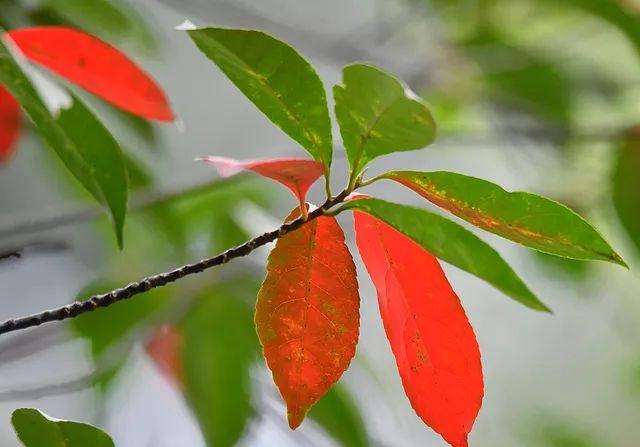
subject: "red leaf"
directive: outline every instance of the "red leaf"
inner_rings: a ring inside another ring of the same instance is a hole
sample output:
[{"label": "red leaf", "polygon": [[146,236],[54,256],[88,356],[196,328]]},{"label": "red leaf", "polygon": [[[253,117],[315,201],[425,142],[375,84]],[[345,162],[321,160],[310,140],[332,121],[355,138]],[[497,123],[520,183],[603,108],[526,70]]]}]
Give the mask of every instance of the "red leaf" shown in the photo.
[{"label": "red leaf", "polygon": [[473,331],[457,296],[448,282],[436,258],[419,245],[390,226],[364,213],[355,212],[356,241],[363,260],[377,290],[380,310],[386,332],[397,364],[404,388],[413,408],[423,421],[437,432],[453,447],[468,447],[467,438],[480,408],[483,396],[483,379],[479,348]]},{"label": "red leaf", "polygon": [[[255,319],[257,331],[267,363],[273,374],[274,381],[287,404],[289,426],[293,429],[299,426],[309,408],[323,396],[345,371],[354,355],[359,333],[359,299],[355,268],[352,257],[344,241],[344,234],[334,217],[319,217],[280,238],[269,256],[267,275],[258,294]],[[294,219],[301,214],[296,208],[287,219]]]},{"label": "red leaf", "polygon": [[5,164],[12,156],[15,150],[16,144],[20,131],[21,114],[19,105],[12,95],[0,84],[0,164]]},{"label": "red leaf", "polygon": [[324,165],[320,162],[315,160],[294,158],[281,158],[240,161],[224,157],[210,156],[206,156],[198,159],[214,166],[218,172],[223,177],[228,177],[244,170],[250,170],[264,176],[272,179],[282,184],[291,190],[301,203],[304,203],[307,191],[311,186],[324,172]]},{"label": "red leaf", "polygon": [[184,383],[184,373],[182,365],[181,356],[183,338],[178,328],[170,325],[163,325],[155,331],[151,339],[145,347],[148,354],[163,374],[175,384],[181,387]]},{"label": "red leaf", "polygon": [[145,118],[161,121],[172,121],[174,116],[163,91],[149,75],[123,53],[99,39],[76,29],[59,26],[44,26],[12,30],[7,33],[27,58],[40,64],[61,76],[105,100],[135,115]]}]

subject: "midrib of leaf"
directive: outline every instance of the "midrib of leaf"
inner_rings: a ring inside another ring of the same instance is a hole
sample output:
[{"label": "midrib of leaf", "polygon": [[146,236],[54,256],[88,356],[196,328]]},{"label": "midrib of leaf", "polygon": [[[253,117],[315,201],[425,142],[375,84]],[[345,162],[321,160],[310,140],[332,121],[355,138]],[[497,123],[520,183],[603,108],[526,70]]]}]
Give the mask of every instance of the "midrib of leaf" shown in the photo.
[{"label": "midrib of leaf", "polygon": [[317,222],[315,219],[311,224],[309,244],[309,253],[307,259],[308,265],[306,275],[306,287],[304,299],[305,303],[305,308],[302,332],[300,339],[301,348],[303,353],[297,365],[296,372],[296,381],[298,385],[296,388],[296,401],[299,397],[299,391],[300,377],[302,373],[302,366],[306,352],[304,348],[304,337],[306,333],[308,321],[308,315],[311,304],[309,298],[311,286],[311,276],[313,261],[313,254],[315,247],[315,239],[317,227]]},{"label": "midrib of leaf", "polygon": [[233,59],[239,67],[262,85],[265,89],[283,108],[286,112],[288,117],[294,121],[303,131],[305,138],[312,144],[317,156],[321,158],[322,150],[318,145],[316,139],[318,137],[305,126],[291,108],[283,101],[275,90],[268,81],[267,77],[254,71],[252,67],[223,44],[217,40],[212,38],[212,39],[228,58]]},{"label": "midrib of leaf", "polygon": [[394,99],[378,112],[374,114],[374,117],[371,121],[365,133],[361,136],[361,140],[354,160],[354,164],[349,183],[350,187],[355,186],[355,181],[359,172],[359,164],[364,153],[364,149],[371,136],[373,130],[377,125],[384,114],[394,105],[404,97],[400,96]]}]

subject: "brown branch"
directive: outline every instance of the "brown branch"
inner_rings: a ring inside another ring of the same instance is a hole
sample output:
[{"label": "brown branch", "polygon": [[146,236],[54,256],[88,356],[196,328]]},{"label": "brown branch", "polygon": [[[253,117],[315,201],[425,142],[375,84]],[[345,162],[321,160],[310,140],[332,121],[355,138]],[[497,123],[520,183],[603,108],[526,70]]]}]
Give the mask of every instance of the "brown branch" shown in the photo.
[{"label": "brown branch", "polygon": [[[198,273],[210,268],[224,264],[235,258],[246,256],[254,250],[302,226],[306,222],[301,218],[286,223],[277,229],[263,234],[240,245],[215,256],[193,263],[184,265],[171,271],[154,275],[107,293],[94,296],[82,302],[77,301],[72,304],[19,318],[7,320],[0,325],[0,334],[6,333],[37,326],[48,322],[66,320],[102,307],[106,307],[119,301],[125,300],[137,295],[173,282],[190,275]],[[320,217],[327,210],[343,201],[348,194],[349,190],[344,190],[337,196],[329,199],[321,206],[309,213],[307,221]]]}]

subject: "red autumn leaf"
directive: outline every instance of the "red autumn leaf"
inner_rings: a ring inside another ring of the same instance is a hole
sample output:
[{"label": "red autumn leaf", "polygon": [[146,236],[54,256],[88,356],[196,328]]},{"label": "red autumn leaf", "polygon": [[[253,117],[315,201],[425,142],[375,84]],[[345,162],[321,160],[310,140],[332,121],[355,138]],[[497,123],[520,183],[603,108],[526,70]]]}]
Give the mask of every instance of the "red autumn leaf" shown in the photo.
[{"label": "red autumn leaf", "polygon": [[12,156],[15,150],[16,144],[20,131],[21,114],[19,105],[12,95],[0,84],[0,164],[6,163]]},{"label": "red autumn leaf", "polygon": [[97,38],[76,29],[59,26],[45,26],[12,30],[7,33],[24,55],[29,59],[43,66],[105,100],[137,116],[160,121],[172,121],[174,116],[164,92],[151,77],[123,53]]},{"label": "red autumn leaf", "polygon": [[147,344],[145,348],[148,354],[162,373],[175,384],[181,387],[184,383],[184,373],[181,358],[181,353],[183,341],[183,337],[178,328],[170,325],[163,325],[155,331],[151,339]]},{"label": "red autumn leaf", "polygon": [[419,245],[392,227],[364,213],[355,212],[356,241],[363,260],[377,290],[380,310],[386,333],[393,351],[404,388],[413,408],[423,421],[437,432],[453,447],[468,447],[467,438],[480,408],[483,396],[483,379],[479,348],[472,328],[457,296],[448,282],[436,258]]},{"label": "red autumn leaf", "polygon": [[[352,257],[344,241],[344,234],[334,217],[319,217],[280,238],[269,256],[267,275],[258,294],[255,319],[257,331],[267,363],[273,374],[274,380],[287,405],[289,426],[293,429],[299,426],[309,408],[323,396],[345,371],[354,355],[359,333],[359,299],[355,268]],[[301,212],[297,208],[289,216],[289,221],[299,216]]]},{"label": "red autumn leaf", "polygon": [[223,177],[228,177],[244,170],[250,170],[261,175],[272,179],[282,184],[291,190],[301,203],[304,203],[307,191],[311,186],[324,172],[324,167],[322,163],[316,160],[293,158],[280,158],[240,161],[224,157],[210,156],[206,156],[198,159],[214,166],[218,172]]}]

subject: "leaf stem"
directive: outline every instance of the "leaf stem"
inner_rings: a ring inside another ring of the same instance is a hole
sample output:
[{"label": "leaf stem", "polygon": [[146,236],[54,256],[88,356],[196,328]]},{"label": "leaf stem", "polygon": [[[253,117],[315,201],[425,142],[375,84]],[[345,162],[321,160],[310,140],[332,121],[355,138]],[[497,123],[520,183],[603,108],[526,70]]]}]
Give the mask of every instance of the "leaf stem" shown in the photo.
[{"label": "leaf stem", "polygon": [[[66,320],[130,298],[156,288],[161,287],[190,275],[224,264],[235,258],[246,256],[256,249],[285,235],[301,227],[306,222],[302,217],[286,223],[276,229],[256,237],[238,246],[229,249],[215,256],[182,266],[170,271],[150,276],[121,288],[116,289],[104,294],[95,295],[84,301],[77,301],[68,305],[38,313],[6,321],[0,324],[0,334],[11,332],[41,325],[48,322]],[[335,197],[328,198],[322,206],[308,213],[307,222],[319,217],[327,210],[338,204],[342,203],[349,193],[347,188]]]},{"label": "leaf stem", "polygon": [[357,185],[359,187],[364,187],[368,186],[377,181],[382,179],[384,175],[385,174],[381,174],[381,175],[376,176],[368,180],[362,181],[364,180],[359,181]]}]

